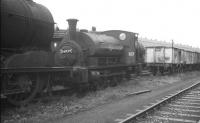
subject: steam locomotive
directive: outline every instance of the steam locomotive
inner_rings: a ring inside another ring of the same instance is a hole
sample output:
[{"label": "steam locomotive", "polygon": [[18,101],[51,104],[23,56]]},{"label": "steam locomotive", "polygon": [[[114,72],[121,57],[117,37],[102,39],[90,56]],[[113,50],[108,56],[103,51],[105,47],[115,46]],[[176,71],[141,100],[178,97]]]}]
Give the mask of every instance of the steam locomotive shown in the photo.
[{"label": "steam locomotive", "polygon": [[1,98],[7,98],[9,102],[15,105],[24,105],[33,99],[36,95],[40,93],[69,88],[78,89],[86,88],[95,89],[100,86],[116,85],[119,82],[124,78],[129,79],[132,73],[139,74],[146,65],[145,60],[145,49],[142,44],[138,40],[138,33],[136,33],[120,30],[112,30],[97,32],[94,27],[93,31],[79,30],[76,27],[78,19],[68,19],[69,28],[64,32],[64,36],[62,36],[58,42],[52,42],[54,30],[54,21],[52,16],[48,9],[41,5],[36,3],[31,0],[2,0],[1,9],[1,75]]}]

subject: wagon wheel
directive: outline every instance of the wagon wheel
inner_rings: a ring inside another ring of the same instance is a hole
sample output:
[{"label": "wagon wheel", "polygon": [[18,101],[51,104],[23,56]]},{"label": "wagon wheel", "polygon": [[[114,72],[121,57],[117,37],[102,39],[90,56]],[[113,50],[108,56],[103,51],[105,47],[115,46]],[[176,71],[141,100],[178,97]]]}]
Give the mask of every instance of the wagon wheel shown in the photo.
[{"label": "wagon wheel", "polygon": [[118,83],[121,83],[123,79],[123,75],[120,75],[116,77]]},{"label": "wagon wheel", "polygon": [[39,80],[39,76],[35,76],[35,75],[32,76],[25,74],[21,75],[12,75],[10,79],[12,81],[8,83],[11,83],[15,89],[20,90],[17,93],[11,94],[7,96],[9,102],[14,105],[24,105],[31,101],[40,90],[41,89],[40,84],[42,83],[40,83],[41,81]]},{"label": "wagon wheel", "polygon": [[114,76],[110,78],[110,84],[109,82],[110,86],[112,86],[113,87],[117,85],[117,78],[118,77]]},{"label": "wagon wheel", "polygon": [[163,75],[164,75],[164,68],[161,67],[159,70],[160,70],[160,74]]},{"label": "wagon wheel", "polygon": [[97,90],[100,90],[104,88],[105,84],[104,79],[100,77],[98,77],[95,81],[97,88]]},{"label": "wagon wheel", "polygon": [[152,70],[154,76],[156,76],[157,72],[157,69],[153,67]]},{"label": "wagon wheel", "polygon": [[125,76],[126,80],[130,80],[131,78],[131,77],[130,73],[127,72]]},{"label": "wagon wheel", "polygon": [[103,78],[103,88],[105,88],[110,87],[110,83],[111,83],[110,77],[107,77]]},{"label": "wagon wheel", "polygon": [[104,77],[100,77],[99,79],[101,84],[101,86],[100,84],[101,89],[106,89],[104,88],[108,87],[108,83],[107,82],[108,80]]},{"label": "wagon wheel", "polygon": [[94,80],[90,80],[89,83],[89,90],[92,91],[96,91],[97,90],[97,86]]}]

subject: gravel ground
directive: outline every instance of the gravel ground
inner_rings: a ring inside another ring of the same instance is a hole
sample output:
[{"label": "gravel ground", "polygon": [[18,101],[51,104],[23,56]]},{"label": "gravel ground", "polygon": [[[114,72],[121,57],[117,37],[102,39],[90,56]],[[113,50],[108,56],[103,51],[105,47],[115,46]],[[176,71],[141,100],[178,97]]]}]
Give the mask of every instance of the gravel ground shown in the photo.
[{"label": "gravel ground", "polygon": [[31,104],[23,108],[14,108],[8,109],[1,111],[1,122],[8,123],[14,123],[19,122],[31,123],[49,121],[47,120],[55,119],[77,114],[77,113],[92,109],[92,108],[103,105],[112,103],[114,101],[120,100],[127,97],[131,93],[143,90],[152,90],[162,86],[168,85],[177,82],[188,79],[193,78],[200,76],[200,72],[188,72],[186,73],[173,75],[167,76],[169,75],[163,76],[145,76],[137,77],[127,82],[124,81],[117,86],[115,87],[109,87],[103,90],[99,90],[95,92],[91,92],[87,93],[84,97],[79,97],[75,94],[71,96],[55,96],[51,99],[44,99],[36,103]]}]

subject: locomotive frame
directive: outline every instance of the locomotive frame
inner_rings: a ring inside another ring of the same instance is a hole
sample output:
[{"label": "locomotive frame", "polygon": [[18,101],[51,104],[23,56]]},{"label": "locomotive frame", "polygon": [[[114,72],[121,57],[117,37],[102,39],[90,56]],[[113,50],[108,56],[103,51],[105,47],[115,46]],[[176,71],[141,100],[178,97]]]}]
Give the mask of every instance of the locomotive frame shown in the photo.
[{"label": "locomotive frame", "polygon": [[[75,91],[82,91],[82,89],[86,89],[95,90],[99,87],[102,86],[114,86],[117,84],[124,78],[130,79],[131,75],[135,70],[135,66],[119,65],[113,65],[115,66],[94,67],[90,67],[86,68],[82,67],[45,67],[35,68],[5,69],[1,69],[1,81],[3,85],[0,85],[3,87],[1,91],[1,98],[8,98],[9,102],[15,105],[24,105],[31,101],[36,95],[40,93],[47,92],[56,91],[68,88],[69,87],[70,87],[77,90]],[[59,85],[64,87],[57,89],[52,87],[60,86]]]}]

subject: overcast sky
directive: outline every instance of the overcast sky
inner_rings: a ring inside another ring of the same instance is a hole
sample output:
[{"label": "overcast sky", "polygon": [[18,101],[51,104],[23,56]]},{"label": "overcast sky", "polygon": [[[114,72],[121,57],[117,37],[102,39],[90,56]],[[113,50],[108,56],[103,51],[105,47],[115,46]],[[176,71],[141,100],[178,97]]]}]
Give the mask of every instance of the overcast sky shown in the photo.
[{"label": "overcast sky", "polygon": [[93,25],[97,28],[97,31],[112,30],[114,29],[125,30],[139,33],[139,37],[146,37],[152,39],[156,39],[169,42],[173,39],[175,43],[179,43],[189,45],[195,47],[200,47],[200,0],[33,0],[36,2],[45,5],[51,12],[53,16],[55,21],[61,29],[67,29],[68,27],[66,19],[73,18],[77,18],[79,21],[77,27],[80,29],[86,29],[90,30]]}]

